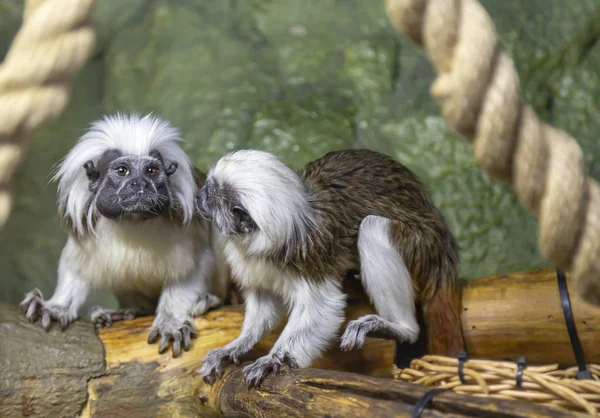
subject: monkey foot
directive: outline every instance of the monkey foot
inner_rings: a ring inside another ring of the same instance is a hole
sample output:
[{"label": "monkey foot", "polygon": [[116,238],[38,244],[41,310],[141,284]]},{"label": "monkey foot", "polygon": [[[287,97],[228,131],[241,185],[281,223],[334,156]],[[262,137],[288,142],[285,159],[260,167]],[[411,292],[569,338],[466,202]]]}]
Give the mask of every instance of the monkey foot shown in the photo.
[{"label": "monkey foot", "polygon": [[32,323],[41,317],[43,329],[47,331],[49,330],[53,321],[58,322],[64,331],[70,323],[74,322],[77,317],[76,314],[70,313],[66,307],[54,305],[44,300],[41,291],[35,288],[34,290],[26,294],[24,299],[19,305],[25,314],[26,318]]},{"label": "monkey foot", "polygon": [[104,308],[100,306],[95,306],[90,309],[91,320],[95,323],[97,327],[110,327],[115,322],[123,320],[129,320],[133,319],[137,316],[137,312],[132,309],[110,309]]},{"label": "monkey foot", "polygon": [[174,358],[179,357],[182,351],[189,351],[192,344],[191,340],[198,335],[190,319],[181,320],[169,315],[159,313],[155,319],[147,340],[149,344],[155,343],[160,337],[160,341],[158,350],[159,354],[164,354],[168,349],[170,343],[172,352]]},{"label": "monkey foot", "polygon": [[407,342],[413,343],[417,340],[419,333],[419,329],[417,325],[411,327],[405,324],[399,325],[386,320],[376,315],[367,315],[349,322],[344,333],[341,338],[340,348],[343,352],[361,348],[364,345],[366,337],[375,337]]},{"label": "monkey foot", "polygon": [[205,313],[211,309],[215,309],[221,305],[221,300],[216,296],[208,293],[199,297],[199,298],[192,310],[192,316],[196,317],[200,316]]},{"label": "monkey foot", "polygon": [[282,365],[286,364],[291,368],[298,368],[298,365],[295,359],[288,353],[279,353],[275,353],[269,354],[258,359],[254,362],[243,369],[245,382],[248,386],[248,388],[258,387],[268,375],[272,372],[279,374]]},{"label": "monkey foot", "polygon": [[212,385],[216,380],[218,378],[222,377],[224,367],[232,363],[238,365],[240,364],[240,358],[249,350],[244,350],[235,344],[234,346],[227,346],[210,350],[203,359],[203,365],[199,368],[197,372],[202,375],[205,382]]}]

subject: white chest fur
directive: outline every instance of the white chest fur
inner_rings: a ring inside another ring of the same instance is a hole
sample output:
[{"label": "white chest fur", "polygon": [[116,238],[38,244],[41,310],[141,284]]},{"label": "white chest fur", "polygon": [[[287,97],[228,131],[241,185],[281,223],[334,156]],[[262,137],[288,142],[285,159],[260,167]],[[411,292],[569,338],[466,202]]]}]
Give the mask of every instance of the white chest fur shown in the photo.
[{"label": "white chest fur", "polygon": [[202,226],[194,225],[187,229],[159,218],[138,222],[117,222],[101,218],[96,226],[96,236],[90,235],[77,241],[70,237],[61,257],[61,262],[66,261],[72,266],[78,266],[78,274],[95,288],[138,290],[151,292],[167,283],[183,280],[195,271],[202,250],[208,245],[205,231]]},{"label": "white chest fur", "polygon": [[284,298],[291,292],[291,287],[298,278],[289,273],[270,262],[260,258],[248,257],[244,251],[232,241],[227,241],[224,251],[229,265],[231,269],[233,279],[243,288],[264,288],[270,290]]}]

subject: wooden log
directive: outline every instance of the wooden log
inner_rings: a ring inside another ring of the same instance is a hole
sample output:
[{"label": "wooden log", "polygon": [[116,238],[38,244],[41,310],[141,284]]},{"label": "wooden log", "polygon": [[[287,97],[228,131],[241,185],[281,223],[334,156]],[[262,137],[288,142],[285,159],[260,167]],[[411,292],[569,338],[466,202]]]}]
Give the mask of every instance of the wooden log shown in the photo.
[{"label": "wooden log", "polygon": [[[210,388],[195,373],[207,350],[226,344],[237,336],[243,319],[243,308],[239,306],[218,309],[195,321],[199,336],[194,342],[192,350],[174,360],[169,353],[157,355],[157,345],[147,345],[146,337],[153,318],[147,317],[118,323],[96,335],[92,325],[85,321],[76,322],[65,333],[55,326],[48,334],[37,324],[29,324],[15,306],[0,303],[0,417],[72,417],[77,413],[82,417],[189,417],[248,416],[366,416],[408,416],[415,402],[427,389],[416,385],[365,376],[370,375],[390,377],[393,358],[393,342],[369,338],[363,350],[341,352],[334,348],[311,366],[317,369],[329,369],[326,373],[315,369],[295,371],[290,375],[268,377],[261,390],[248,391],[243,384],[240,369],[230,368],[231,374]],[[478,280],[465,285],[463,319],[467,346],[471,357],[504,359],[525,355],[533,363],[560,362],[568,366],[574,363],[560,305],[553,271],[545,270]],[[475,401],[468,395],[448,393],[435,398],[432,409],[422,416],[492,416],[570,416],[540,406],[496,400]],[[598,309],[582,302],[575,294],[571,294],[575,316],[588,362],[598,362]],[[372,312],[358,282],[350,282],[348,320]],[[266,353],[278,335],[278,329],[264,338],[247,359],[255,358]],[[458,404],[473,405],[466,409],[458,409]]]},{"label": "wooden log", "polygon": [[[555,269],[543,269],[528,272],[497,276],[466,282],[463,293],[463,308],[462,319],[466,345],[469,355],[474,358],[505,360],[515,360],[521,356],[526,356],[530,364],[540,364],[559,363],[563,368],[576,365],[560,301]],[[576,292],[570,291],[570,298],[578,333],[587,363],[600,363],[600,308],[587,303],[580,298]],[[567,284],[572,282],[567,275]]]},{"label": "wooden log", "polygon": [[[29,324],[14,306],[2,304],[0,308],[2,350],[0,364],[0,414],[1,418],[34,417],[92,417],[96,418],[145,417],[315,417],[409,417],[416,402],[428,389],[418,385],[334,370],[303,369],[268,377],[258,390],[247,390],[240,368],[229,367],[224,377],[211,387],[194,373],[207,350],[228,341],[241,325],[242,315],[238,307],[211,312],[196,322],[200,335],[191,351],[176,359],[156,353],[156,346],[146,345],[145,338],[152,318],[142,318],[117,324],[111,329],[103,330],[97,338],[90,324],[81,321],[64,332],[54,329],[47,334],[37,326]],[[445,393],[437,396],[422,416],[458,418],[471,417],[575,417],[579,415],[523,402],[483,399],[457,393]],[[368,345],[371,355],[362,355],[360,351],[328,355],[314,364],[319,367],[358,369],[364,372],[376,371],[383,364],[389,369],[390,357],[381,362],[381,346]],[[267,351],[266,342],[254,355]],[[341,363],[338,356],[347,356]],[[368,343],[381,344],[380,340]]]},{"label": "wooden log", "polygon": [[[227,375],[217,384],[218,400],[223,416],[235,418],[283,416],[287,418],[314,417],[342,418],[401,417],[411,417],[414,406],[430,388],[424,386],[381,378],[370,377],[351,373],[342,373],[325,370],[303,369],[286,373],[277,377],[273,376],[266,378],[259,391],[246,389],[241,371],[237,370]],[[584,417],[588,415],[564,411],[533,403],[477,397],[449,391],[437,395],[420,416],[425,417],[446,417],[451,418],[474,417],[525,417],[530,418],[553,417]]]},{"label": "wooden log", "polygon": [[[219,408],[214,403],[206,404],[207,400],[214,399],[218,391],[206,385],[194,372],[202,365],[202,359],[208,350],[222,346],[237,336],[243,320],[242,309],[233,307],[211,312],[196,322],[199,335],[190,351],[175,360],[170,354],[158,355],[156,345],[147,345],[145,338],[151,324],[151,318],[144,318],[119,324],[100,333],[100,338],[104,346],[106,366],[105,376],[90,381],[88,402],[82,416],[105,417],[115,416],[115,411],[146,411],[139,416],[154,416],[150,411],[160,411],[160,416],[195,416],[192,411],[203,410],[207,417]],[[358,373],[391,376],[393,345],[390,341],[370,339],[366,348],[355,352],[342,352],[334,348],[325,356],[315,362],[314,367],[333,370],[351,370]],[[251,360],[267,353],[277,337],[277,332],[272,332],[245,358]]]},{"label": "wooden log", "polygon": [[23,314],[14,306],[0,303],[0,417],[72,417],[81,410],[87,399],[87,382],[104,372],[104,349],[93,328],[89,323],[81,322],[76,323],[65,333],[55,330],[48,333],[44,332],[39,325],[35,327],[28,323]]},{"label": "wooden log", "polygon": [[[86,321],[77,321],[64,332],[54,325],[48,334],[38,324],[30,324],[16,306],[0,303],[0,417],[72,417],[79,412],[81,417],[158,416],[220,416],[215,405],[209,406],[205,401],[212,392],[194,372],[202,363],[202,359],[208,350],[225,345],[238,335],[243,319],[243,306],[232,306],[213,311],[195,321],[199,336],[194,340],[192,349],[175,360],[169,352],[162,355],[157,354],[157,345],[148,345],[146,339],[153,317],[145,317],[117,323],[110,328],[101,330],[97,336],[92,324]],[[391,378],[394,349],[394,342],[378,339],[369,339],[363,349],[344,353],[335,347],[316,362],[312,366],[325,369],[348,371]],[[358,289],[357,282],[350,282],[346,289],[349,294],[347,316],[351,318],[374,312]],[[246,358],[251,360],[267,353],[279,334],[282,326],[268,334]]]}]

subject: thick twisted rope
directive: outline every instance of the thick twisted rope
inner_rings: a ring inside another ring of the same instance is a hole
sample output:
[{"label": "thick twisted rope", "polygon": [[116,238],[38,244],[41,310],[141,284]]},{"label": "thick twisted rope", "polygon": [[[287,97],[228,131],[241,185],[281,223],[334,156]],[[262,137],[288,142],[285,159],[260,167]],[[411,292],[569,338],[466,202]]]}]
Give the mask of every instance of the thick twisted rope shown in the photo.
[{"label": "thick twisted rope", "polygon": [[511,59],[499,46],[494,25],[484,8],[475,0],[386,0],[387,11],[395,28],[415,43],[425,48],[439,75],[432,86],[431,94],[441,102],[443,115],[449,124],[459,133],[471,141],[477,161],[492,177],[512,183],[521,201],[539,220],[539,232],[538,243],[542,254],[557,267],[573,274],[578,293],[589,302],[600,306],[600,189],[594,180],[585,176],[582,150],[576,141],[566,133],[539,121],[533,110],[520,100],[519,78]]},{"label": "thick twisted rope", "polygon": [[80,70],[90,57],[94,49],[95,35],[90,22],[90,16],[93,0],[28,0],[25,6],[23,23],[0,67],[0,229],[4,226],[10,214],[13,203],[11,188],[11,180],[15,170],[23,160],[33,132],[45,122],[58,116],[68,103],[73,77]]}]

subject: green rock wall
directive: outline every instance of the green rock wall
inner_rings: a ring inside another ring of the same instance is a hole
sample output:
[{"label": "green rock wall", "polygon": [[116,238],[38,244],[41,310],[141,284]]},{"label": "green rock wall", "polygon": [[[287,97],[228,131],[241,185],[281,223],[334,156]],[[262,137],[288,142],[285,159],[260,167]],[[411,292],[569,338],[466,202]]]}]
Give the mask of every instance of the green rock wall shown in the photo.
[{"label": "green rock wall", "polygon": [[[422,52],[393,31],[384,12],[384,0],[219,0],[103,0],[97,2],[94,14],[99,40],[95,56],[78,77],[71,104],[60,119],[44,127],[36,136],[36,143],[16,177],[17,202],[13,216],[0,235],[0,299],[18,302],[26,291],[37,285],[49,298],[54,286],[57,260],[65,239],[55,211],[55,185],[47,182],[53,165],[62,157],[88,124],[106,111],[152,111],[176,123],[188,141],[185,147],[199,167],[206,169],[222,154],[235,148],[254,147],[274,151],[295,169],[328,151],[348,147],[368,147],[392,155],[415,171],[425,182],[458,239],[462,252],[462,277],[469,278],[544,266],[536,244],[537,223],[522,207],[508,186],[493,181],[476,166],[469,144],[448,130],[428,90],[435,74]],[[600,84],[600,0],[483,0],[496,25],[503,45],[514,59],[521,78],[523,96],[545,120],[574,134],[585,150],[589,173],[599,178]],[[20,23],[22,0],[0,0],[0,57],[6,51]],[[112,304],[110,297],[101,294],[94,300]]]}]

